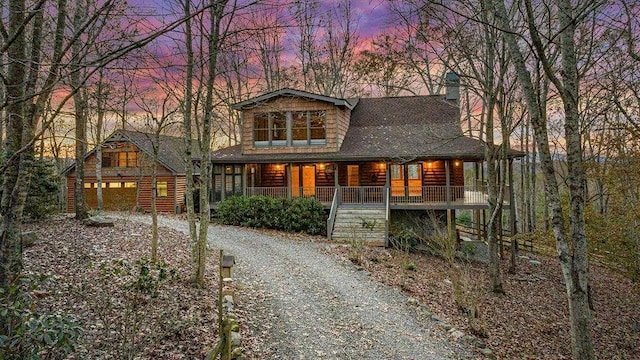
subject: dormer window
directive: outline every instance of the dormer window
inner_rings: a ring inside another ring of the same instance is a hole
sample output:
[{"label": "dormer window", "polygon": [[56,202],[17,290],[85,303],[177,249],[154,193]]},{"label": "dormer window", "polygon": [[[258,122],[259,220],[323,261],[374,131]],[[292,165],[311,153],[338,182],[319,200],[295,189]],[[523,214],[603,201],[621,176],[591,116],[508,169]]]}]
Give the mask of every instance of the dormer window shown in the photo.
[{"label": "dormer window", "polygon": [[254,146],[260,147],[269,146],[297,146],[320,145],[326,144],[326,111],[323,110],[319,111],[291,111],[281,112],[259,113],[254,114],[253,130],[254,142]]}]

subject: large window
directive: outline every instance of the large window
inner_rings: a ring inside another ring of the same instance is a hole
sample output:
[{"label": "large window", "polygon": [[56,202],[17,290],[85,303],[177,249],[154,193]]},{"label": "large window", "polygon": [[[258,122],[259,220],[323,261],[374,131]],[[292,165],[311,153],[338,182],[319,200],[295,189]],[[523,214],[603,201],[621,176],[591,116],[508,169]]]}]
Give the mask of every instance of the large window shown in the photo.
[{"label": "large window", "polygon": [[256,113],[254,116],[254,125],[253,130],[255,146],[291,146],[322,145],[326,144],[326,111],[323,110],[319,111],[298,111],[263,113]]},{"label": "large window", "polygon": [[117,167],[134,167],[138,166],[138,156],[137,152],[106,152],[102,154],[102,168]]}]

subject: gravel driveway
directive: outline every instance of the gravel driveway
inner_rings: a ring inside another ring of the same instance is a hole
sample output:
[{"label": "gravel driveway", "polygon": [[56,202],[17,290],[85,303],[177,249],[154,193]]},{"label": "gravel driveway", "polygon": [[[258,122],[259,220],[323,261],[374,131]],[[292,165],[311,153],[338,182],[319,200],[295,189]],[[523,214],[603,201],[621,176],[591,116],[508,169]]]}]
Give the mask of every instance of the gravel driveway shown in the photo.
[{"label": "gravel driveway", "polygon": [[[352,265],[320,251],[322,245],[308,241],[298,241],[243,228],[209,225],[209,244],[236,256],[235,279],[239,285],[240,293],[247,292],[249,297],[258,301],[251,311],[248,325],[253,334],[259,337],[260,349],[256,349],[261,358],[286,359],[454,359],[475,357],[470,351],[453,345],[430,318],[422,315],[418,307],[407,304],[407,297],[394,289],[379,283]],[[187,221],[169,217],[160,217],[159,224],[188,234]],[[133,220],[150,223],[149,216],[134,216]]]}]

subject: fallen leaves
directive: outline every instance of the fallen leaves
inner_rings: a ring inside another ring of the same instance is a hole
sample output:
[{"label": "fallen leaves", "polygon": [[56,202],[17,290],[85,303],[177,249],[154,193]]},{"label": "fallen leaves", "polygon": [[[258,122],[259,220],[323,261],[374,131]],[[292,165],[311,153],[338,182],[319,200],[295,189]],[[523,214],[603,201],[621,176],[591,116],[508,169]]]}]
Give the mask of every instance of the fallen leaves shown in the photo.
[{"label": "fallen leaves", "polygon": [[[477,293],[480,316],[488,331],[487,345],[499,358],[554,359],[571,358],[571,344],[566,293],[557,259],[533,254],[527,254],[520,260],[517,274],[511,275],[503,272],[505,295],[495,295],[487,291],[489,282],[486,265],[477,263],[464,264],[473,291]],[[364,260],[358,264],[382,282],[401,289],[427,306],[432,312],[466,333],[472,333],[468,318],[460,312],[454,301],[453,286],[447,272],[448,264],[442,259],[422,254],[406,254],[398,251],[372,248],[364,248],[362,256]],[[592,331],[596,358],[625,359],[637,358],[640,347],[640,299],[638,285],[603,268],[592,267],[590,276],[595,308],[593,314]],[[344,259],[349,257],[350,247],[330,245],[327,250]],[[417,271],[406,271],[406,263],[414,264]],[[508,269],[508,263],[504,261],[502,269]]]},{"label": "fallen leaves", "polygon": [[84,334],[79,352],[72,358],[113,358],[134,357],[140,359],[203,359],[217,340],[217,320],[215,304],[217,300],[217,256],[210,256],[207,263],[208,273],[205,289],[194,287],[189,280],[191,267],[189,239],[183,234],[164,228],[159,228],[160,240],[159,256],[169,276],[158,284],[157,294],[132,291],[126,285],[138,279],[139,265],[135,262],[150,256],[150,227],[125,220],[117,220],[113,228],[87,227],[71,219],[61,217],[54,220],[26,225],[39,234],[35,245],[25,250],[24,264],[26,274],[34,275],[47,274],[48,278],[34,294],[40,311],[62,311],[75,315],[80,319]]}]

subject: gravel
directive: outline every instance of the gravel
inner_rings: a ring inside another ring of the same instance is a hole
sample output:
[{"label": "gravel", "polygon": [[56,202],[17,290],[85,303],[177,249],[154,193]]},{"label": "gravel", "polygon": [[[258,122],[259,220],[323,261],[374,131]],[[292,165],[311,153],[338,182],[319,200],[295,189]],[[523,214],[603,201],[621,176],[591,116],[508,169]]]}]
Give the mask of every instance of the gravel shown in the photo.
[{"label": "gravel", "polygon": [[[445,333],[420,307],[411,303],[408,298],[397,290],[379,283],[351,264],[322,253],[320,247],[328,245],[291,239],[284,236],[270,235],[255,230],[224,226],[209,225],[209,244],[237,257],[233,280],[238,284],[240,303],[245,296],[255,302],[247,320],[250,332],[259,338],[258,349],[253,349],[253,355],[258,358],[285,359],[454,359],[475,357],[471,350],[447,338]],[[159,224],[188,234],[187,221],[173,217],[160,217]],[[150,223],[149,216],[133,216],[133,220]]]}]

